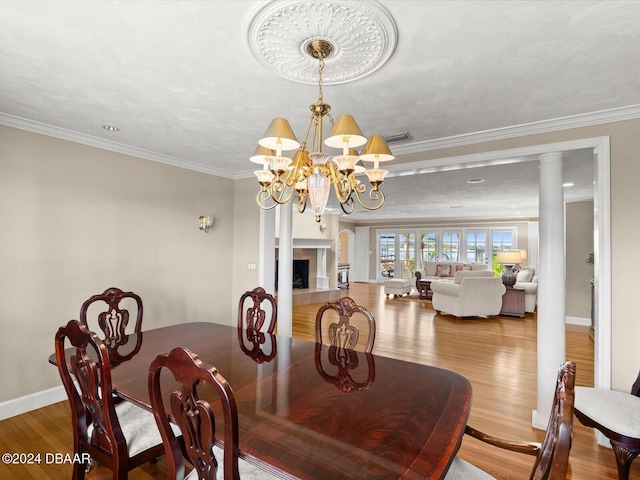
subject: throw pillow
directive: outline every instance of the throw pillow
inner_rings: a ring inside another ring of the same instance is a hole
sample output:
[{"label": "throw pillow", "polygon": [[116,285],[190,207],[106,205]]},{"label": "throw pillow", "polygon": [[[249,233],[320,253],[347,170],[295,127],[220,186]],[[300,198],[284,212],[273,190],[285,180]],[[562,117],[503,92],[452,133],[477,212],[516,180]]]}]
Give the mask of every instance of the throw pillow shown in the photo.
[{"label": "throw pillow", "polygon": [[459,264],[457,265],[456,266],[456,271],[471,271],[472,269],[472,265],[468,264],[464,264],[464,265]]},{"label": "throw pillow", "polygon": [[520,282],[531,282],[532,278],[533,278],[533,274],[532,270],[529,269],[525,267],[517,272],[517,281]]},{"label": "throw pillow", "polygon": [[451,275],[451,265],[439,264],[437,266],[436,272],[436,276],[439,277],[450,277]]}]

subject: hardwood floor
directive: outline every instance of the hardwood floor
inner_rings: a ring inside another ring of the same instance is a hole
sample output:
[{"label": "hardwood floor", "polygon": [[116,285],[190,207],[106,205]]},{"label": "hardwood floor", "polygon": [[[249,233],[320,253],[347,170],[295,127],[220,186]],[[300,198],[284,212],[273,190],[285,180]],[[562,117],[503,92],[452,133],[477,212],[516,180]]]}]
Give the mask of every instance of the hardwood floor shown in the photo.
[{"label": "hardwood floor", "polygon": [[[387,299],[380,285],[352,284],[347,294],[358,303],[364,305],[376,316],[377,334],[373,353],[454,370],[467,377],[473,385],[473,404],[469,424],[493,435],[540,442],[544,433],[531,427],[531,412],[536,406],[536,317],[530,314],[523,319],[508,317],[477,318],[460,320],[448,315],[436,315],[429,302],[404,298]],[[42,454],[42,464],[22,466],[0,464],[0,479],[70,479],[71,464],[44,463],[46,453],[71,453],[72,438],[67,402],[57,404],[5,420],[0,423],[0,452],[29,452]],[[579,480],[617,479],[617,473],[612,450],[598,446],[591,430],[584,427],[576,420],[574,424],[574,439],[570,459],[570,479]],[[503,451],[465,436],[459,455],[502,480],[528,478],[534,457]],[[593,343],[589,337],[587,327],[567,326],[567,359],[577,362],[577,385],[593,385]],[[293,336],[313,340],[315,313],[321,304],[294,305]],[[136,480],[165,479],[165,464],[162,458],[158,463],[145,465],[131,472],[129,478]],[[87,479],[109,479],[112,473],[102,468],[96,468],[87,475]],[[640,459],[632,464],[631,478],[640,479]]]}]

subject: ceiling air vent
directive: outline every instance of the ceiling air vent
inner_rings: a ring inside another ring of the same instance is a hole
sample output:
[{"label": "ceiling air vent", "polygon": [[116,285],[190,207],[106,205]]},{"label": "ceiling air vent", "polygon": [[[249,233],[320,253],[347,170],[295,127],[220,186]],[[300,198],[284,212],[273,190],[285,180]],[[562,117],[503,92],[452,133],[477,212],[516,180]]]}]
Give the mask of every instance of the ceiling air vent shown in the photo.
[{"label": "ceiling air vent", "polygon": [[389,135],[385,135],[384,138],[387,143],[387,144],[403,142],[411,140],[413,140],[413,138],[409,132],[404,132],[402,133]]}]

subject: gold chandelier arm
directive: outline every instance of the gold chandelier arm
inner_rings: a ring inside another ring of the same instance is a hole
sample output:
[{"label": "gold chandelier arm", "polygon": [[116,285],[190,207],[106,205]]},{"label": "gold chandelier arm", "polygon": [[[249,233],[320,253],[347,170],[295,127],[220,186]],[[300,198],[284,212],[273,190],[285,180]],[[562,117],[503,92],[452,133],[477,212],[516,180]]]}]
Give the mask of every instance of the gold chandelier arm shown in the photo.
[{"label": "gold chandelier arm", "polygon": [[281,179],[276,179],[267,187],[267,191],[272,200],[278,204],[284,204],[290,201],[293,195],[294,189],[287,185],[286,178],[284,183]]},{"label": "gold chandelier arm", "polygon": [[348,178],[338,171],[332,162],[327,162],[327,166],[331,180],[333,184],[336,196],[340,204],[347,202],[351,198],[352,187],[351,183]]},{"label": "gold chandelier arm", "polygon": [[256,197],[257,204],[261,209],[268,210],[272,209],[278,205],[278,203],[274,201],[275,202],[271,205],[264,203],[272,198],[269,192],[265,189],[259,191]]},{"label": "gold chandelier arm", "polygon": [[368,195],[371,200],[376,203],[373,205],[368,205],[364,203],[361,197],[359,189],[354,189],[355,194],[358,201],[364,208],[371,211],[379,209],[384,203],[385,198],[383,192],[376,187],[370,190]]},{"label": "gold chandelier arm", "polygon": [[345,202],[339,204],[342,210],[345,214],[350,214],[354,211],[355,205],[355,203],[351,195]]}]

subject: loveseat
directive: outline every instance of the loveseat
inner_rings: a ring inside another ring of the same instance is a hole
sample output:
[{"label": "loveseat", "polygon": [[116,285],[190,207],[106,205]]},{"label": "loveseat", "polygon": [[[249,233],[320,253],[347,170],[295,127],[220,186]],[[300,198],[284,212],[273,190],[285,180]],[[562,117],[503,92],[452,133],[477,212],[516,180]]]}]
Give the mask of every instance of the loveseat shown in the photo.
[{"label": "loveseat", "polygon": [[431,282],[433,308],[439,313],[448,313],[457,317],[480,316],[489,316],[498,315],[502,308],[502,297],[506,290],[501,278],[495,277],[492,271],[485,270],[483,271],[459,271],[455,273],[453,279],[437,280]]},{"label": "loveseat", "polygon": [[453,278],[456,271],[488,271],[488,264],[474,263],[429,261],[423,263],[423,267],[415,271],[414,274],[416,279],[415,284],[417,290],[423,298],[431,298],[431,292],[421,291],[421,287],[418,280],[436,280],[444,278]]},{"label": "loveseat", "polygon": [[525,291],[525,312],[530,313],[535,312],[537,301],[537,293],[538,281],[536,272],[534,267],[528,266],[519,270],[516,277],[516,282],[513,288],[523,290]]}]

